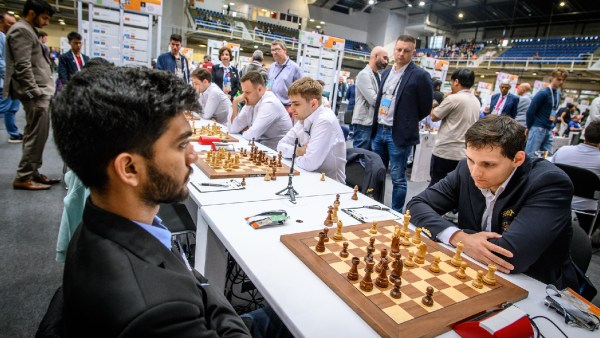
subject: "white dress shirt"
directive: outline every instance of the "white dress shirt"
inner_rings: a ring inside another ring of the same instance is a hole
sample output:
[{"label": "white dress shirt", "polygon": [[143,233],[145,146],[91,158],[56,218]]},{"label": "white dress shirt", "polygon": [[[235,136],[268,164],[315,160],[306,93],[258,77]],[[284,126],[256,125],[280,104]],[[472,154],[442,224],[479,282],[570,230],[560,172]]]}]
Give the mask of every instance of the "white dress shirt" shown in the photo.
[{"label": "white dress shirt", "polygon": [[323,172],[329,177],[345,184],[346,146],[342,130],[336,117],[332,110],[321,105],[307,118],[303,121],[298,121],[292,129],[282,138],[277,147],[277,151],[281,151],[285,158],[291,158],[293,154],[295,139],[298,138],[299,142],[299,146],[307,145],[306,153],[302,156],[296,157],[295,165],[307,171]]},{"label": "white dress shirt", "polygon": [[278,143],[282,138],[292,127],[291,119],[284,106],[272,92],[266,91],[260,100],[253,106],[248,105],[244,106],[234,121],[229,125],[229,133],[241,133],[244,129],[249,128],[241,134],[245,139],[250,140],[254,138],[256,141],[272,149],[276,148]]},{"label": "white dress shirt", "polygon": [[[481,225],[482,231],[491,232],[491,224],[493,212],[495,205],[495,203],[508,184],[515,173],[516,169],[514,169],[510,176],[499,186],[494,195],[490,189],[479,189],[485,198],[486,202],[486,208],[482,217],[482,223]],[[437,236],[437,240],[445,244],[449,245],[450,238],[457,232],[461,230],[458,227],[452,226],[447,228],[441,232]]]},{"label": "white dress shirt", "polygon": [[232,104],[225,94],[215,83],[211,83],[204,93],[201,93],[198,100],[203,109],[202,118],[208,120],[214,118],[219,124],[227,124],[227,118]]}]

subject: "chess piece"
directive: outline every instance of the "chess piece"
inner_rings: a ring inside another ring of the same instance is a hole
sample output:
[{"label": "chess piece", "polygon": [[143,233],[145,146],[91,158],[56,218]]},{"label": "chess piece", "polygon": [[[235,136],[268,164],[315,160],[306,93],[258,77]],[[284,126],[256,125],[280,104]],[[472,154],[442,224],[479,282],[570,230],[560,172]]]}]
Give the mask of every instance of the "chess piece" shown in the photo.
[{"label": "chess piece", "polygon": [[463,261],[460,266],[458,271],[456,273],[456,277],[460,279],[464,279],[468,276],[466,274],[467,262]]},{"label": "chess piece", "polygon": [[272,167],[272,180],[276,180],[277,175],[276,174],[276,167],[274,164]]},{"label": "chess piece", "polygon": [[418,250],[416,254],[415,262],[418,264],[423,264],[425,260],[424,259],[426,254],[427,246],[425,243],[421,243],[418,247]]},{"label": "chess piece", "polygon": [[350,270],[347,275],[347,277],[348,279],[353,281],[358,280],[359,276],[358,271],[358,264],[360,263],[360,259],[357,257],[353,257],[352,260],[352,265]]},{"label": "chess piece", "polygon": [[415,231],[414,238],[413,236],[412,243],[414,243],[416,245],[420,244],[421,242],[421,237],[422,228],[416,228]]},{"label": "chess piece", "polygon": [[271,179],[270,173],[268,172],[267,172],[264,177],[264,181],[270,181]]},{"label": "chess piece", "polygon": [[282,152],[280,151],[279,150],[278,157],[277,167],[282,167],[282,162],[281,164],[282,156]]},{"label": "chess piece", "polygon": [[326,236],[324,232],[320,232],[319,235],[319,239],[315,249],[318,252],[324,252],[325,250],[325,246],[324,242],[325,236]]},{"label": "chess piece", "polygon": [[379,263],[375,266],[375,271],[379,273],[380,273],[383,267],[384,263],[388,263],[387,254],[387,248],[386,250],[385,248],[381,250],[380,259]]},{"label": "chess piece", "polygon": [[246,176],[245,175],[243,176],[242,177],[241,185],[244,187],[246,186],[246,179],[245,181]]},{"label": "chess piece", "polygon": [[341,252],[340,253],[340,257],[345,258],[347,258],[349,254],[348,252],[348,248],[349,244],[348,242],[343,242],[343,248]]},{"label": "chess piece", "polygon": [[483,276],[483,272],[482,270],[478,270],[477,273],[477,278],[473,280],[472,285],[475,288],[479,289],[483,288],[483,281],[482,283]]},{"label": "chess piece", "polygon": [[374,263],[372,262],[367,262],[366,265],[365,274],[362,281],[360,282],[360,286],[361,290],[368,292],[372,291],[373,289],[373,283],[371,277],[371,275],[373,271],[373,267]]},{"label": "chess piece", "polygon": [[492,286],[494,286],[496,282],[495,275],[497,268],[496,266],[492,264],[488,264],[488,270],[486,275],[484,277],[483,275],[482,281],[486,284]]},{"label": "chess piece", "polygon": [[392,271],[390,275],[390,282],[394,283],[394,280],[399,279],[401,278],[403,269],[403,263],[401,259],[401,255],[398,251],[398,253],[395,253],[395,260],[392,264]]},{"label": "chess piece", "polygon": [[387,275],[388,263],[387,259],[384,261],[378,276],[375,281],[375,285],[376,285],[381,288],[387,288],[389,285],[388,277]]},{"label": "chess piece", "polygon": [[355,184],[354,191],[354,192],[351,198],[353,200],[358,200],[358,196],[357,194],[358,190],[358,186],[356,185]]},{"label": "chess piece", "polygon": [[391,291],[389,295],[393,298],[397,299],[401,298],[402,295],[400,289],[402,281],[401,278],[397,278],[393,281],[394,287]]},{"label": "chess piece", "polygon": [[239,167],[239,156],[237,153],[234,158],[233,167],[234,169],[238,169]]},{"label": "chess piece", "polygon": [[329,206],[328,208],[326,220],[324,221],[324,225],[329,226],[333,225],[332,216],[333,210],[332,206]]},{"label": "chess piece", "polygon": [[337,223],[338,219],[338,213],[337,215],[338,210],[338,206],[334,204],[336,203],[334,202],[332,217],[332,221],[335,223]]},{"label": "chess piece", "polygon": [[429,268],[430,271],[435,273],[439,273],[440,271],[439,262],[440,264],[440,257],[436,256],[434,256],[434,260],[431,264]]},{"label": "chess piece", "polygon": [[373,221],[372,224],[370,231],[369,229],[370,234],[376,234],[378,233],[377,228],[377,222]]},{"label": "chess piece", "polygon": [[325,181],[325,174],[324,171],[321,175],[320,181]]},{"label": "chess piece", "polygon": [[324,228],[323,231],[325,233],[325,237],[324,242],[329,242],[328,231],[329,233],[329,228]]},{"label": "chess piece", "polygon": [[393,253],[396,253],[400,251],[399,248],[400,243],[400,239],[398,233],[396,232],[394,232],[392,236],[391,245],[390,245],[392,254]]},{"label": "chess piece", "polygon": [[400,230],[400,241],[402,245],[406,247],[411,246],[411,243],[408,238],[409,234],[409,232],[408,231]]},{"label": "chess piece", "polygon": [[366,251],[367,249],[367,253],[365,257],[364,258],[365,263],[373,260],[372,257],[374,249],[373,247],[367,246]]},{"label": "chess piece", "polygon": [[432,287],[430,286],[428,286],[426,290],[426,294],[422,299],[422,304],[429,307],[433,306],[433,300],[432,296],[434,291]]},{"label": "chess piece", "polygon": [[340,202],[340,194],[336,194],[336,199],[334,203],[335,206],[336,204],[339,208]]},{"label": "chess piece", "polygon": [[411,218],[410,210],[407,210],[405,214],[404,213],[403,224],[403,229],[405,232],[408,231],[408,226],[410,222]]},{"label": "chess piece", "polygon": [[462,258],[461,256],[463,249],[464,244],[462,242],[458,242],[456,246],[456,252],[454,256],[451,260],[450,262],[453,266],[458,267],[460,267],[461,266]]},{"label": "chess piece", "polygon": [[414,254],[411,250],[408,254],[408,258],[404,261],[404,266],[409,267],[414,267],[415,264],[413,260]]},{"label": "chess piece", "polygon": [[341,220],[338,220],[337,225],[337,230],[333,237],[334,240],[338,241],[343,239],[342,230],[343,224]]}]

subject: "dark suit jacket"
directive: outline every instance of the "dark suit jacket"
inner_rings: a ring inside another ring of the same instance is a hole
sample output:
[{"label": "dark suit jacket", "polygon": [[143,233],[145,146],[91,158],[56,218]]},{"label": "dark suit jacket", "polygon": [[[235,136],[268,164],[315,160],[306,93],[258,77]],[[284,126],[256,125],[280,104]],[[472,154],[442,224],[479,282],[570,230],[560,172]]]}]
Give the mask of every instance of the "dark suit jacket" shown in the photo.
[{"label": "dark suit jacket", "polygon": [[[239,75],[236,67],[230,64],[231,70],[231,74],[230,78],[231,80],[231,93],[228,94],[231,95],[231,101],[237,92],[241,90],[239,79]],[[213,65],[212,72],[212,82],[218,85],[221,90],[223,90],[223,81],[224,71],[220,65]]]},{"label": "dark suit jacket", "polygon": [[[492,217],[492,231],[501,234],[501,238],[488,240],[512,252],[513,258],[501,257],[515,266],[512,273],[524,273],[544,283],[553,284],[560,289],[568,286],[577,291],[577,281],[570,257],[570,244],[573,231],[571,221],[571,201],[573,194],[573,186],[568,176],[550,162],[542,159],[528,159],[518,168],[495,204]],[[451,210],[458,209],[458,226],[469,234],[482,231],[482,218],[486,207],[485,198],[472,179],[465,159],[459,162],[459,166],[444,179],[413,198],[407,206],[412,215],[411,222],[417,226],[429,229],[433,238],[453,224],[439,216]]]},{"label": "dark suit jacket", "polygon": [[[502,110],[501,115],[506,115],[515,118],[517,114],[517,110],[519,101],[519,97],[510,93],[507,94],[506,102]],[[490,112],[492,112],[498,101],[501,93],[497,93],[492,95],[490,103]]]},{"label": "dark suit jacket", "polygon": [[[58,77],[61,81],[63,85],[67,85],[66,84],[74,74],[78,71],[77,62],[72,52],[70,51],[59,56],[59,60],[58,71]],[[84,65],[89,61],[89,57],[81,53],[82,60]]]},{"label": "dark suit jacket", "polygon": [[[396,146],[407,146],[414,145],[419,143],[419,121],[429,115],[432,109],[433,97],[433,88],[430,75],[424,70],[416,65],[411,61],[406,69],[396,93],[396,97],[394,113],[394,123],[392,129],[392,137]],[[374,138],[377,131],[378,123],[378,113],[383,93],[383,87],[391,70],[391,68],[384,71],[378,93],[373,116],[373,125],[371,138]]]},{"label": "dark suit jacket", "polygon": [[149,337],[153,336],[172,337],[249,337],[249,331],[222,294],[211,286],[205,284],[206,280],[196,271],[189,271],[181,257],[170,251],[154,237],[134,222],[96,207],[88,198],[81,223],[70,243],[65,264],[63,281],[65,308],[65,328],[68,337]]}]

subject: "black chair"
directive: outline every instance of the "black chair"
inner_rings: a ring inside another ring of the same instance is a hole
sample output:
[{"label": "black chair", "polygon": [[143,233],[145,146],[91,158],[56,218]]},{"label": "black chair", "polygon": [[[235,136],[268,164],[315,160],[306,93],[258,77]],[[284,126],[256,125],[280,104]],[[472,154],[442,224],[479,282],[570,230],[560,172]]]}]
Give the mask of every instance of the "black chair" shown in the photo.
[{"label": "black chair", "polygon": [[592,255],[592,247],[591,240],[587,234],[582,227],[578,226],[574,226],[570,249],[573,262],[584,274],[586,273],[590,263]]},{"label": "black chair", "polygon": [[568,175],[572,182],[574,187],[574,196],[595,200],[596,202],[596,211],[591,213],[589,211],[572,209],[577,213],[593,216],[593,221],[592,221],[588,232],[588,236],[591,236],[597,221],[600,210],[600,178],[593,172],[589,170],[564,164],[560,163],[555,163],[555,165],[565,172]]},{"label": "black chair", "polygon": [[385,187],[386,169],[382,161],[380,156],[373,152],[358,148],[348,148],[346,155],[347,162],[345,170],[346,176],[346,185],[351,187],[358,186],[359,191],[364,194],[371,197],[380,203],[384,203],[385,191]]},{"label": "black chair", "polygon": [[164,225],[171,231],[174,240],[178,243],[180,238],[185,238],[185,244],[179,248],[186,256],[189,262],[193,267],[194,261],[196,227],[195,223],[184,204],[180,203],[174,203],[170,204],[160,204],[160,208],[157,216],[162,220]]},{"label": "black chair", "polygon": [[64,337],[64,323],[63,318],[64,302],[62,285],[56,291],[41,322],[35,335],[36,338],[57,338]]}]

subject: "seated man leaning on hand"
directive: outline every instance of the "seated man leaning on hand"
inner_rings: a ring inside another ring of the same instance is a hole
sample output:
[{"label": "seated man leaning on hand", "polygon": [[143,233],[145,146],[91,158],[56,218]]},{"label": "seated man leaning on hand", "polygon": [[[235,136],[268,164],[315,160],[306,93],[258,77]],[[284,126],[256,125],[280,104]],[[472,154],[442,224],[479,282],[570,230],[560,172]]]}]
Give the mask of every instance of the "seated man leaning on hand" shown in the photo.
[{"label": "seated man leaning on hand", "polygon": [[324,172],[327,176],[345,184],[346,145],[344,137],[338,121],[332,110],[321,105],[323,88],[319,82],[308,77],[304,77],[293,83],[288,90],[288,96],[291,102],[290,111],[293,117],[298,120],[296,124],[278,144],[277,150],[282,152],[284,158],[292,158],[295,140],[299,142],[296,152],[296,166],[308,171]]},{"label": "seated man leaning on hand", "polygon": [[214,83],[212,81],[212,75],[207,69],[201,68],[196,68],[191,75],[191,81],[198,95],[198,101],[202,108],[202,119],[209,120],[213,119],[220,124],[226,125],[228,116],[231,108],[232,103],[225,93]]},{"label": "seated man leaning on hand", "polygon": [[[275,149],[281,138],[292,128],[292,124],[288,114],[283,105],[275,95],[270,91],[266,91],[264,79],[259,72],[251,71],[244,75],[241,79],[242,94],[236,97],[233,101],[232,113],[230,117],[229,132],[234,134],[241,133],[244,138],[248,140],[255,139],[255,141],[263,144],[271,149]],[[238,115],[238,104],[245,101],[245,105]]]},{"label": "seated man leaning on hand", "polygon": [[[464,245],[464,252],[481,263],[497,265],[499,271],[506,273],[524,273],[544,283],[552,284],[561,289],[567,287],[577,290],[577,278],[570,256],[570,243],[572,235],[571,214],[572,183],[567,175],[547,160],[530,158],[525,155],[525,128],[508,116],[489,116],[478,121],[468,130],[465,136],[467,158],[459,162],[458,167],[445,178],[416,196],[408,203],[407,208],[411,211],[413,225],[428,229],[434,239],[455,246],[461,241]],[[439,216],[458,208],[458,227]]]}]

